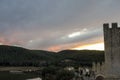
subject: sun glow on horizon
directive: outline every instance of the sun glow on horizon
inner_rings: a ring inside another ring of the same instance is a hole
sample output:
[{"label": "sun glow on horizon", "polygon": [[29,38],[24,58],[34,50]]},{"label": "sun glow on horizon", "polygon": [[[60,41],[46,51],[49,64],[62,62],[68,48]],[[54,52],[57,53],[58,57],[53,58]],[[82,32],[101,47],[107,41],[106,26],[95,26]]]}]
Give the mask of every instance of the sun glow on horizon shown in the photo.
[{"label": "sun glow on horizon", "polygon": [[96,44],[92,44],[80,46],[73,48],[71,49],[76,50],[81,50],[85,49],[92,50],[104,50],[104,43],[94,43]]}]

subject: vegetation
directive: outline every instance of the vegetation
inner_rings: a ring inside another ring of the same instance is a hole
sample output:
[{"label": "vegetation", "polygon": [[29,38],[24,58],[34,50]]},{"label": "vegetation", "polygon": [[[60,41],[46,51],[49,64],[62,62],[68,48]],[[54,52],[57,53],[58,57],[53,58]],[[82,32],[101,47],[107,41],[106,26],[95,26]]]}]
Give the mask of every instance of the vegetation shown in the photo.
[{"label": "vegetation", "polygon": [[69,80],[74,79],[72,78],[76,75],[74,75],[74,71],[65,70],[59,67],[51,66],[47,67],[45,67],[42,71],[42,79],[45,80]]},{"label": "vegetation", "polygon": [[73,80],[73,79],[75,75],[73,71],[64,70],[60,70],[56,75],[56,80]]},{"label": "vegetation", "polygon": [[60,66],[64,67],[65,66],[76,66],[80,65],[85,66],[91,66],[92,62],[103,62],[104,60],[104,51],[87,50],[83,50],[79,51],[75,50],[66,50],[55,53],[56,52],[51,52],[40,50],[33,50],[25,49],[20,47],[8,46],[4,45],[0,45],[0,66],[50,66],[48,65]]},{"label": "vegetation", "polygon": [[50,67],[46,67],[43,69],[42,69],[41,73],[42,71],[42,79],[45,80],[56,80],[56,76],[57,72],[60,68],[53,66],[48,66]]},{"label": "vegetation", "polygon": [[68,62],[73,63],[72,66],[73,64],[76,65],[74,64],[80,65],[84,65],[91,66],[92,62],[103,62],[104,60],[104,51],[90,50],[65,50],[58,53],[63,57],[64,57],[64,60],[68,60],[67,63],[70,63]]}]

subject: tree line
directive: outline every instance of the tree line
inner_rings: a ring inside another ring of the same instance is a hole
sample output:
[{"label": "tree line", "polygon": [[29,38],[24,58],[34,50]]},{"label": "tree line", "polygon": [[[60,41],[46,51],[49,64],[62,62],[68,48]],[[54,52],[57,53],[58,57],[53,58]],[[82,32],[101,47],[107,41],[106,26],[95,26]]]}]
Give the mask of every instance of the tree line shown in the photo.
[{"label": "tree line", "polygon": [[51,65],[58,66],[77,66],[81,65],[86,66],[91,66],[92,64],[92,62],[103,62],[104,60],[104,51],[88,50],[79,50],[81,51],[73,50],[66,50],[62,51],[55,53],[57,52],[52,52],[40,50],[31,50],[19,47],[12,46],[8,46],[2,45],[0,47],[0,66],[47,66]]}]

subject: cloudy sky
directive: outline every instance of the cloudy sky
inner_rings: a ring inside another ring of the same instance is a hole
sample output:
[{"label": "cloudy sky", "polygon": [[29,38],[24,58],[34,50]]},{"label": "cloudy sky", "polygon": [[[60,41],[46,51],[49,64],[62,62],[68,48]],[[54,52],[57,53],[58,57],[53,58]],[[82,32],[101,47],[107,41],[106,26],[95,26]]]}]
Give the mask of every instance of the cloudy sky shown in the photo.
[{"label": "cloudy sky", "polygon": [[0,44],[3,45],[12,45],[19,46],[30,49],[40,49],[44,50],[57,51],[67,49],[103,49],[103,34],[102,27],[103,23],[107,23],[116,22],[120,23],[120,0],[0,0]]}]

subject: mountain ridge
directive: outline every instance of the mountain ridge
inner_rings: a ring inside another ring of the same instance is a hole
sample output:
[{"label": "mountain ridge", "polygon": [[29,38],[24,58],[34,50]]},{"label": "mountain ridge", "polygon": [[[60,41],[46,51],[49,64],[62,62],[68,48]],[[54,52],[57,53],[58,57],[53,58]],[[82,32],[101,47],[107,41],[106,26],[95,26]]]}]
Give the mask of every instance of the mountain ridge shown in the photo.
[{"label": "mountain ridge", "polygon": [[104,51],[90,50],[64,50],[57,52],[53,52],[42,50],[33,50],[27,49],[20,47],[14,46],[4,45],[0,45],[0,66],[44,66],[53,65],[62,66],[66,66],[66,64],[69,64],[64,61],[67,59],[68,59],[72,62],[69,62],[71,66],[72,65],[85,65],[90,64],[91,66],[92,62],[103,62],[104,60]]}]

